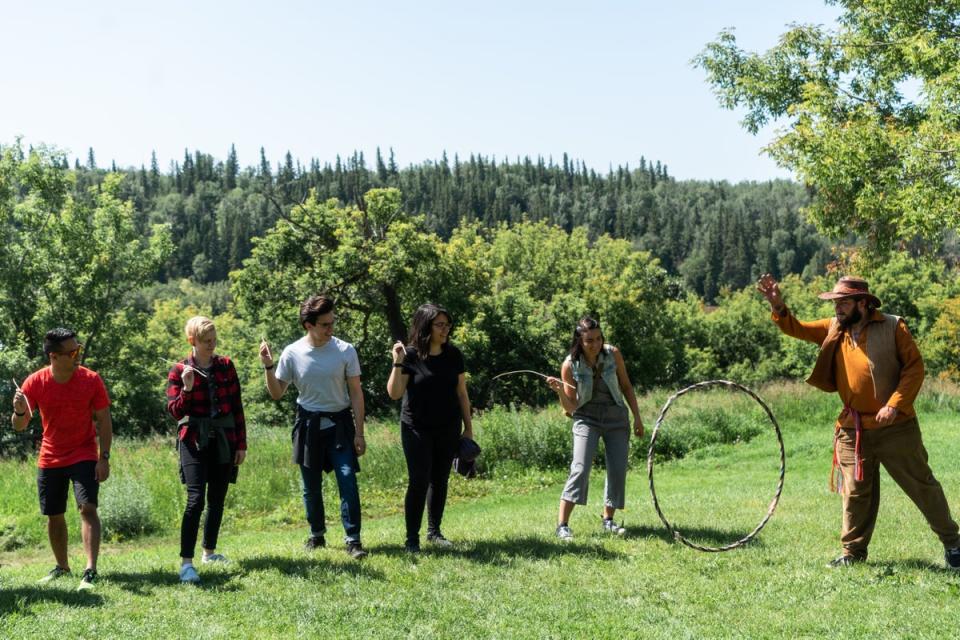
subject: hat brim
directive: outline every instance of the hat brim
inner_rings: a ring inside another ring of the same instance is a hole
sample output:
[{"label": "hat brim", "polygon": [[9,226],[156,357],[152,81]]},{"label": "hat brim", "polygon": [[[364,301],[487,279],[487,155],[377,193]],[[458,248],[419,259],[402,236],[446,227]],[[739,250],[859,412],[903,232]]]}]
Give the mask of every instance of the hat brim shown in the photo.
[{"label": "hat brim", "polygon": [[822,300],[834,300],[846,298],[861,297],[866,299],[873,303],[877,307],[881,306],[881,300],[872,294],[861,292],[834,292],[825,292],[818,295],[818,298]]}]

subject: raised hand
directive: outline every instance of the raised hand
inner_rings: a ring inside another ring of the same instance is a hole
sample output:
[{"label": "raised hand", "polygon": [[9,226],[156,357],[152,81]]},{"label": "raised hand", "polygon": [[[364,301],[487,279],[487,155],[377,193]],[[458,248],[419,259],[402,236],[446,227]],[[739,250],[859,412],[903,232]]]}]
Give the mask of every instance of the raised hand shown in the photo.
[{"label": "raised hand", "polygon": [[392,353],[393,361],[395,364],[399,364],[403,362],[406,356],[405,346],[402,342],[398,340],[392,347],[391,351]]},{"label": "raised hand", "polygon": [[19,414],[27,413],[29,409],[25,394],[19,389],[17,389],[14,394],[13,403],[14,411]]},{"label": "raised hand", "polygon": [[260,344],[259,351],[259,355],[261,362],[264,367],[273,367],[273,356],[269,345],[264,338]]},{"label": "raised hand", "polygon": [[184,391],[191,391],[195,382],[195,369],[189,365],[185,365],[181,373],[181,379],[183,383],[183,387]]},{"label": "raised hand", "polygon": [[774,311],[778,311],[785,305],[780,290],[778,281],[770,274],[766,273],[761,276],[757,284],[757,289],[769,303]]}]

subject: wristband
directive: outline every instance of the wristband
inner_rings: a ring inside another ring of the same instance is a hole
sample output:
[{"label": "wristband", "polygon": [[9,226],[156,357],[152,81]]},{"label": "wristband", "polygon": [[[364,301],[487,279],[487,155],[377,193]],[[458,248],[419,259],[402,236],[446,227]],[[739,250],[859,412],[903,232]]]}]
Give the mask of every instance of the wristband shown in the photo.
[{"label": "wristband", "polygon": [[14,414],[19,417],[22,417],[26,415],[28,413],[26,412],[22,412],[22,413],[14,411]]},{"label": "wristband", "polygon": [[275,363],[268,366],[263,366],[264,371],[271,370],[276,366]]},{"label": "wristband", "polygon": [[393,368],[401,368],[403,367],[403,363],[393,363]]}]

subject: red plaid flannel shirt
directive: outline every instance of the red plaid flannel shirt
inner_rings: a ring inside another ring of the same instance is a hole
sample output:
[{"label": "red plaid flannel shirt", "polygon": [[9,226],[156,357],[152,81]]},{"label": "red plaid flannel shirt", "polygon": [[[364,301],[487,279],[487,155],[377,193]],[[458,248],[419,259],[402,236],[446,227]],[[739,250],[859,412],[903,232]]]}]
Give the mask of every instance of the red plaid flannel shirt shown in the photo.
[{"label": "red plaid flannel shirt", "polygon": [[[173,366],[168,375],[168,384],[166,392],[168,412],[178,421],[186,416],[208,417],[211,413],[211,406],[209,385],[212,378],[214,388],[213,392],[219,415],[233,414],[235,426],[233,430],[224,430],[228,441],[233,450],[247,450],[245,421],[241,399],[241,390],[235,367],[231,360],[225,356],[213,355],[208,379],[195,373],[192,391],[183,391],[182,373],[185,364],[200,370],[192,355]],[[196,445],[196,431],[189,429],[188,423],[184,423],[179,429],[178,438]]]}]

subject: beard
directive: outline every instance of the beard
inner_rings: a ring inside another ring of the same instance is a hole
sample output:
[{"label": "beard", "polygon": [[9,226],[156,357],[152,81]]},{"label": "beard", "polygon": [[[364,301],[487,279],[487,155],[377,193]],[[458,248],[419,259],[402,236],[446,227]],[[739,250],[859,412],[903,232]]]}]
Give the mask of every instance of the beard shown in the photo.
[{"label": "beard", "polygon": [[860,322],[863,316],[856,306],[845,318],[838,318],[838,322],[843,329],[848,329]]}]

